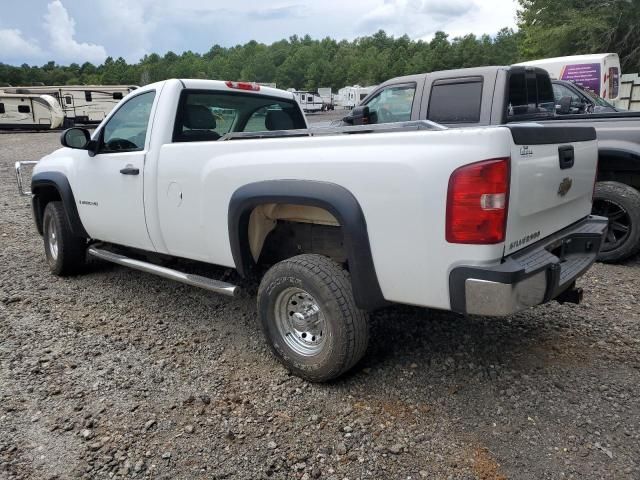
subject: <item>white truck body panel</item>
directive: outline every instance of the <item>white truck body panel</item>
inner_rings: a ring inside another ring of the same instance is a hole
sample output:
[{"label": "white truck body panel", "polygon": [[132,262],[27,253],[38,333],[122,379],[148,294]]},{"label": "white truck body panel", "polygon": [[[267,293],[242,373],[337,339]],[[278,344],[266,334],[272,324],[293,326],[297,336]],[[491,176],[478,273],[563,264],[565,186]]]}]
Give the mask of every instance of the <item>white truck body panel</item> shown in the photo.
[{"label": "white truck body panel", "polygon": [[[447,183],[451,172],[460,166],[478,160],[510,155],[510,135],[508,129],[490,128],[486,129],[434,132],[405,132],[369,136],[366,155],[363,151],[363,140],[356,135],[350,136],[243,140],[240,152],[236,142],[177,144],[165,144],[160,151],[157,174],[159,223],[163,241],[169,254],[234,267],[227,229],[208,219],[226,218],[230,198],[236,189],[248,183],[273,179],[294,179],[330,182],[343,186],[357,198],[366,218],[375,267],[384,296],[388,301],[448,308],[448,288],[446,282],[426,281],[425,272],[431,278],[447,278],[452,258],[487,262],[502,257],[503,245],[479,246],[447,244],[444,237]],[[468,143],[483,145],[475,150],[466,149]],[[189,158],[190,168],[184,169],[184,158]],[[176,195],[178,191],[184,192],[181,202]],[[384,152],[391,149],[395,152],[392,157]],[[415,218],[430,219],[418,223]]]},{"label": "white truck body panel", "polygon": [[[533,145],[526,149],[515,144],[511,152],[511,180],[509,210],[506,233],[505,254],[512,254],[537,239],[543,238],[584,217],[584,213],[591,209],[595,178],[594,173],[598,165],[597,141],[570,143],[577,159],[570,172],[559,167],[558,145]],[[570,184],[564,184],[570,190],[564,195],[559,194],[559,189],[565,178]],[[527,157],[533,153],[535,157]]]}]

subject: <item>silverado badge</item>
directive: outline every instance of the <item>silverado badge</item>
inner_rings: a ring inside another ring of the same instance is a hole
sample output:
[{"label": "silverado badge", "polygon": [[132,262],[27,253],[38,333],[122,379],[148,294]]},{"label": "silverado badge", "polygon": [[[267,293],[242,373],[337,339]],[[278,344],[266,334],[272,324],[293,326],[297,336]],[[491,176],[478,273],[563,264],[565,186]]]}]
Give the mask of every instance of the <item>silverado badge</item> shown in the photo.
[{"label": "silverado badge", "polygon": [[568,193],[572,186],[572,179],[568,177],[565,177],[560,184],[558,188],[558,192],[557,192],[559,196],[563,197]]}]

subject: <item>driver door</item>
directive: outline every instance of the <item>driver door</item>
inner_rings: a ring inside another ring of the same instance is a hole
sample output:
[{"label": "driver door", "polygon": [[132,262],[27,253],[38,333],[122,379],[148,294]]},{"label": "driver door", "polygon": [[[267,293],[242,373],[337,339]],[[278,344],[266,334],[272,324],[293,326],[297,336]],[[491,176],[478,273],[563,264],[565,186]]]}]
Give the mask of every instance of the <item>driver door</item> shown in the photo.
[{"label": "driver door", "polygon": [[131,98],[120,106],[94,138],[98,143],[98,150],[94,157],[87,156],[75,162],[76,172],[73,188],[80,217],[84,227],[92,238],[112,243],[148,250],[154,250],[147,231],[143,199],[143,183],[145,159],[149,142],[147,136],[151,113],[154,106],[155,91],[148,91]]}]

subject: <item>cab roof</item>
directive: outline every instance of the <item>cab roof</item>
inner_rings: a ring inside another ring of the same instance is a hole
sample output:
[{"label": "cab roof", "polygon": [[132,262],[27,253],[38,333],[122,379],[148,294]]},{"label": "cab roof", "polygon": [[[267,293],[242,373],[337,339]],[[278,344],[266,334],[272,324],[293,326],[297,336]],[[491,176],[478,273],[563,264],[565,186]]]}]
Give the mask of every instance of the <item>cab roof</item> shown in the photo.
[{"label": "cab roof", "polygon": [[[292,93],[279,89],[261,85],[250,82],[243,82],[215,80],[191,79],[179,79],[185,88],[190,89],[215,90],[219,91],[240,92],[251,94],[267,96],[285,99],[288,100],[294,100],[294,97]],[[251,85],[255,87],[255,90],[249,90],[244,88],[232,87],[228,84],[234,84]]]}]

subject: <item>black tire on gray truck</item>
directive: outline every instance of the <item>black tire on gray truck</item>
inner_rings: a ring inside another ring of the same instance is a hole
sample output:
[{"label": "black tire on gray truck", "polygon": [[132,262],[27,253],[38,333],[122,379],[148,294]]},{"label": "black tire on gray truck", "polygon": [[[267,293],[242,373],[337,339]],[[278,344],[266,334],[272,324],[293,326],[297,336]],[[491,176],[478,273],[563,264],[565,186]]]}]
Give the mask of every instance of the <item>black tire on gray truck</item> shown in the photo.
[{"label": "black tire on gray truck", "polygon": [[367,348],[369,335],[367,313],[356,306],[352,291],[349,273],[337,263],[326,257],[314,254],[304,254],[281,261],[269,269],[260,283],[257,302],[259,320],[268,343],[276,357],[294,374],[315,382],[322,382],[334,379],[354,366],[363,356]]},{"label": "black tire on gray truck", "polygon": [[632,187],[622,183],[613,181],[597,182],[595,189],[592,213],[609,218],[609,224],[604,242],[597,260],[604,262],[618,262],[624,260],[637,253],[640,249],[640,192]]},{"label": "black tire on gray truck", "polygon": [[58,201],[51,201],[46,205],[43,217],[43,235],[45,252],[48,264],[52,273],[59,276],[65,276],[75,274],[80,272],[86,262],[86,254],[87,242],[85,238],[74,236],[64,209],[62,202]]}]

